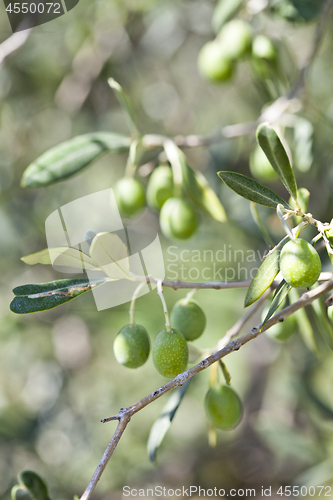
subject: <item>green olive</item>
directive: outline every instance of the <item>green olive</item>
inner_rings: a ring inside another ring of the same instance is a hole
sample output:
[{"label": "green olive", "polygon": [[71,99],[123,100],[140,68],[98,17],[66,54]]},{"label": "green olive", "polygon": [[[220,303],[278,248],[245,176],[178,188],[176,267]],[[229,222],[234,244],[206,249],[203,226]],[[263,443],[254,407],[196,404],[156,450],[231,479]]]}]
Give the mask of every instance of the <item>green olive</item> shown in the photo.
[{"label": "green olive", "polygon": [[172,378],[176,377],[180,373],[186,370],[188,362],[188,348],[187,343],[182,333],[172,328],[170,331],[162,330],[156,337],[152,346],[152,357],[155,368],[159,373],[165,377]]},{"label": "green olive", "polygon": [[115,339],[113,349],[114,347],[114,353],[116,358],[119,363],[129,368],[137,368],[143,365],[147,361],[150,350],[150,342],[147,330],[142,325],[125,325],[119,332]]},{"label": "green olive", "polygon": [[207,416],[209,420],[215,427],[227,430],[235,427],[240,421],[242,417],[243,411],[241,400],[235,391],[230,387],[226,385],[222,385],[218,387],[211,387],[208,391],[206,395],[204,404]]},{"label": "green olive", "polygon": [[126,177],[117,182],[114,188],[114,193],[117,205],[121,215],[125,217],[132,217],[144,208],[146,200],[145,199],[145,191],[143,186],[141,182],[134,178],[130,177]]},{"label": "green olive", "polygon": [[252,40],[252,29],[248,22],[238,19],[229,22],[224,25],[219,34],[217,39],[223,51],[225,57],[230,60],[237,60],[250,52]]},{"label": "green olive", "polygon": [[291,286],[297,288],[307,288],[312,286],[318,280],[321,270],[321,263],[319,255],[312,245],[311,245],[305,240],[298,238],[295,242],[291,240],[283,247],[280,256],[280,270],[285,281]]},{"label": "green olive", "polygon": [[277,55],[276,50],[272,42],[267,36],[263,35],[257,35],[254,39],[252,45],[252,54],[255,58],[268,60],[273,61],[275,60]]},{"label": "green olive", "polygon": [[190,204],[185,200],[173,197],[167,200],[162,207],[160,214],[160,224],[163,234],[170,239],[187,239],[194,233],[197,228],[198,222],[196,213]]},{"label": "green olive", "polygon": [[200,52],[198,58],[198,67],[201,74],[204,78],[212,82],[219,83],[224,82],[230,79],[233,73],[233,63],[226,57],[220,44],[215,41],[205,43]]},{"label": "green olive", "polygon": [[155,210],[159,211],[167,200],[172,197],[174,188],[172,169],[165,165],[161,165],[155,169],[150,176],[148,184],[146,193],[148,205]]},{"label": "green olive", "polygon": [[170,315],[171,323],[174,328],[182,333],[187,341],[191,341],[195,340],[201,336],[206,326],[206,317],[204,312],[198,303],[192,299],[187,304],[186,299],[180,299],[174,306]]},{"label": "green olive", "polygon": [[251,174],[259,180],[264,181],[269,181],[277,179],[277,175],[268,159],[263,151],[258,144],[253,151],[250,156],[250,168]]}]

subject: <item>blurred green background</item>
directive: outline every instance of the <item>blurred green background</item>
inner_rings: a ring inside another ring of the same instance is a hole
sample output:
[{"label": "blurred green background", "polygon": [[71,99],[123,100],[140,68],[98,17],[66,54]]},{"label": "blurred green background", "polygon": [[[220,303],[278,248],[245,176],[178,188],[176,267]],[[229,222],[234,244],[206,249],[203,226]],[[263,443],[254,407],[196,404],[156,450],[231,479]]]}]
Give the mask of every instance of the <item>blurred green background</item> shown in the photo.
[{"label": "blurred green background", "polygon": [[[21,189],[20,178],[27,165],[47,149],[78,134],[103,129],[128,134],[125,116],[106,80],[111,76],[121,84],[133,100],[142,132],[178,135],[215,133],[222,126],[256,120],[265,106],[290,90],[311,48],[317,18],[309,3],[309,23],[294,15],[289,7],[297,2],[269,2],[273,10],[259,8],[263,1],[245,1],[237,17],[248,20],[255,33],[271,36],[279,51],[279,72],[260,77],[249,58],[239,62],[232,79],[219,87],[202,80],[197,69],[197,57],[202,45],[215,37],[211,23],[216,3],[210,0],[94,0],[82,0],[70,13],[48,24],[34,28],[25,44],[0,67],[0,298],[0,495],[8,499],[18,471],[32,468],[46,478],[54,499],[67,499],[83,492],[114,430],[116,423],[100,424],[100,419],[116,413],[166,382],[154,369],[151,361],[135,372],[116,364],[111,344],[120,328],[128,322],[128,304],[98,313],[90,293],[52,311],[19,317],[9,311],[12,289],[17,285],[50,281],[64,276],[49,267],[24,265],[19,257],[46,247],[44,221],[53,211],[72,200],[112,186],[123,175],[127,156],[105,156],[89,169],[68,181],[36,190]],[[150,463],[145,449],[150,428],[166,402],[167,395],[137,414],[129,425],[95,492],[95,498],[120,498],[123,484],[134,488],[160,485],[172,488],[193,485],[209,488],[256,488],[285,485],[333,485],[333,360],[331,351],[322,346],[319,357],[308,348],[298,333],[286,344],[275,343],[263,335],[225,360],[232,377],[232,384],[244,401],[245,413],[241,425],[234,431],[218,433],[217,447],[209,448],[203,402],[208,386],[208,372],[195,377],[159,453],[157,467]],[[303,98],[278,123],[290,146],[299,186],[311,190],[309,211],[324,222],[332,219],[333,153],[332,140],[333,122],[332,77],[333,24],[331,20],[322,46],[309,74]],[[174,277],[169,266],[171,244],[181,266],[181,250],[253,249],[263,254],[267,248],[251,217],[248,202],[237,197],[218,180],[217,170],[234,170],[250,176],[249,157],[255,146],[255,134],[186,152],[193,167],[203,172],[223,201],[229,220],[223,225],[204,217],[197,235],[181,244],[162,239],[168,279]],[[213,347],[243,313],[244,290],[220,291],[199,291],[196,297],[207,314],[206,334],[195,343],[200,348]],[[153,292],[137,300],[137,322],[147,327],[152,339],[163,328],[164,316],[158,296]],[[277,243],[284,233],[273,211],[262,208],[261,213]],[[2,42],[12,35],[2,2],[0,6],[0,36]],[[137,222],[158,228],[158,216],[147,209]],[[169,308],[186,292],[167,289],[165,295]],[[199,271],[214,264],[184,262],[185,268]],[[272,181],[268,185],[284,198],[286,193],[281,183]],[[312,309],[308,311],[316,336],[319,328]],[[229,261],[217,265],[224,269],[238,264]],[[331,270],[331,263],[323,256],[324,270]],[[259,265],[259,260],[245,264],[249,269]],[[260,314],[251,321],[250,328],[260,322]],[[147,183],[146,170],[141,170],[143,182]]]}]

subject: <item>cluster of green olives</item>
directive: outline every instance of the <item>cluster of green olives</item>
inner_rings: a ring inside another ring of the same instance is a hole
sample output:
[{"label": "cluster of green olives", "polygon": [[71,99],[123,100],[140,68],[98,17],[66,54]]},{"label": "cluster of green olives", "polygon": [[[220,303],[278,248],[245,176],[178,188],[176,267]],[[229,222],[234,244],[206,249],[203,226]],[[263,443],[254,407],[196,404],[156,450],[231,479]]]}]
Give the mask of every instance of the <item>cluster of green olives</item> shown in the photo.
[{"label": "cluster of green olives", "polygon": [[202,48],[198,57],[198,67],[200,72],[204,78],[214,83],[219,83],[224,82],[230,79],[234,73],[237,62],[247,56],[251,56],[254,68],[259,75],[265,77],[270,65],[275,64],[276,58],[276,50],[270,39],[264,35],[253,36],[252,26],[247,22],[240,19],[235,19],[225,24],[220,31],[215,39],[206,43]]},{"label": "cluster of green olives", "polygon": [[[200,306],[196,301],[192,300],[181,299],[175,305],[171,313],[171,322],[172,328],[162,330],[156,337],[152,345],[152,357],[155,368],[162,375],[169,378],[173,378],[187,369],[188,359],[188,348],[187,341],[193,341],[201,336],[206,326],[206,318],[204,313]],[[132,324],[124,326],[117,335],[114,342],[114,353],[116,358],[119,363],[129,368],[137,368],[143,365],[147,361],[150,351],[150,342],[147,330],[141,325]]]},{"label": "cluster of green olives", "polygon": [[150,208],[161,213],[159,216],[161,231],[167,238],[180,240],[189,238],[193,235],[198,226],[198,216],[193,206],[185,197],[175,196],[175,192],[172,169],[167,165],[161,165],[154,169],[149,179],[146,192],[142,183],[137,179],[133,177],[126,177],[118,181],[114,189],[114,193],[118,208],[122,216],[127,217],[131,217],[139,214],[147,203]]}]

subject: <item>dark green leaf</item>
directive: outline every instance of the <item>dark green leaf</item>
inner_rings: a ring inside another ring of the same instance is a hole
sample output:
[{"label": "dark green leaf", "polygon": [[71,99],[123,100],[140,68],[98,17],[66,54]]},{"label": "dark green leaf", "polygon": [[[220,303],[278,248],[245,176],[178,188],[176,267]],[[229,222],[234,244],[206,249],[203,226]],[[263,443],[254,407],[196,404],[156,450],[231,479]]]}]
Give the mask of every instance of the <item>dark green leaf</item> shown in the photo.
[{"label": "dark green leaf", "polygon": [[147,449],[151,462],[155,463],[156,459],[156,455],[159,447],[163,440],[165,435],[170,427],[173,419],[178,408],[192,380],[192,378],[185,382],[182,386],[175,390],[164,407],[161,414],[152,426],[148,440]]},{"label": "dark green leaf", "polygon": [[47,487],[45,482],[39,475],[32,471],[26,470],[18,474],[18,478],[20,485],[22,485],[31,493],[33,500],[50,500]]},{"label": "dark green leaf", "polygon": [[290,291],[292,287],[284,280],[282,280],[276,290],[272,301],[268,311],[263,322],[262,323],[261,328],[264,326],[277,310],[281,305]]},{"label": "dark green leaf", "polygon": [[277,248],[276,250],[266,257],[260,266],[249,287],[246,295],[245,300],[244,307],[247,307],[252,304],[262,296],[263,294],[270,286],[279,272],[279,249]]},{"label": "dark green leaf", "polygon": [[222,171],[218,173],[219,177],[224,181],[227,186],[243,197],[255,203],[276,209],[277,205],[281,204],[288,208],[289,208],[287,203],[275,193],[268,188],[262,185],[256,181],[248,177],[241,174],[230,171]]},{"label": "dark green leaf", "polygon": [[273,12],[290,21],[295,22],[309,22],[318,17],[325,2],[325,0],[276,0],[272,5],[271,10],[272,8]]},{"label": "dark green leaf", "polygon": [[101,278],[90,281],[86,279],[64,279],[55,281],[48,283],[23,285],[16,287],[13,291],[15,296],[10,305],[12,312],[19,314],[24,314],[48,310],[58,306],[75,298],[83,293],[90,290],[94,287],[104,283],[107,278]]},{"label": "dark green leaf", "polygon": [[281,142],[280,139],[274,129],[267,123],[264,123],[258,126],[256,134],[258,142],[260,146],[266,155],[269,161],[288,191],[295,200],[297,199],[297,187],[295,177],[287,154],[284,147]]},{"label": "dark green leaf", "polygon": [[233,17],[235,16],[242,6],[245,0],[219,0],[215,7],[212,19],[212,24],[214,32],[217,33],[219,32],[223,25]]},{"label": "dark green leaf", "polygon": [[23,175],[21,181],[22,187],[29,187],[34,188],[48,185],[69,177],[75,174],[91,164],[104,154],[110,152],[119,152],[128,151],[130,146],[130,139],[125,136],[117,134],[105,132],[97,132],[76,137],[50,149],[28,166]]}]

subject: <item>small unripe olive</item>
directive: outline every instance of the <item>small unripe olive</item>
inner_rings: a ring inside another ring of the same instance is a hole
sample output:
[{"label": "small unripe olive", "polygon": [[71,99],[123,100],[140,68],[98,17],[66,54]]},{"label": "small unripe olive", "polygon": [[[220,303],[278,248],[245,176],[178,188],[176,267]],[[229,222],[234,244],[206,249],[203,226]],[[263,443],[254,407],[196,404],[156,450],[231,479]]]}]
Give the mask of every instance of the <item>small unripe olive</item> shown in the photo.
[{"label": "small unripe olive", "polygon": [[193,341],[201,336],[206,326],[206,317],[204,312],[198,303],[192,299],[187,304],[185,299],[180,299],[174,306],[170,315],[171,323],[174,328],[182,333],[187,341]]},{"label": "small unripe olive", "polygon": [[140,211],[145,205],[145,191],[143,186],[140,181],[134,178],[130,177],[125,177],[117,182],[114,188],[114,193],[117,205],[120,212],[124,217],[130,217],[134,215]]},{"label": "small unripe olive", "polygon": [[225,57],[231,60],[237,60],[249,52],[251,48],[252,36],[252,30],[250,25],[245,21],[238,19],[229,22],[224,25],[218,36],[218,42],[221,46]]},{"label": "small unripe olive", "polygon": [[209,420],[215,427],[223,429],[230,429],[235,427],[240,421],[242,417],[243,411],[241,400],[235,391],[230,387],[226,385],[222,385],[218,387],[211,387],[208,391],[206,395],[204,404],[207,416]]},{"label": "small unripe olive", "polygon": [[125,325],[119,332],[114,341],[114,353],[116,358],[119,363],[129,368],[137,368],[143,365],[148,359],[150,348],[150,342],[147,330],[141,325]]},{"label": "small unripe olive", "polygon": [[187,239],[195,232],[198,222],[196,213],[190,204],[186,201],[180,198],[173,197],[167,200],[162,207],[160,214],[160,226],[162,231],[165,236],[171,239]]},{"label": "small unripe olive", "polygon": [[250,156],[250,170],[252,175],[258,179],[264,181],[268,181],[277,179],[277,175],[267,157],[259,145],[257,145],[253,151]]},{"label": "small unripe olive", "polygon": [[252,55],[259,59],[264,59],[274,61],[277,55],[276,50],[272,42],[267,36],[263,35],[257,35],[254,39],[252,45]]},{"label": "small unripe olive", "polygon": [[280,256],[280,270],[285,281],[291,286],[297,288],[307,288],[312,286],[318,280],[321,270],[321,263],[319,255],[312,245],[305,240],[298,238],[295,242],[291,240],[283,247]]},{"label": "small unripe olive", "polygon": [[198,67],[200,72],[203,77],[212,82],[220,83],[229,80],[233,73],[233,63],[226,57],[220,44],[215,41],[205,43],[200,52],[198,58]]},{"label": "small unripe olive", "polygon": [[155,169],[150,176],[148,184],[146,193],[148,205],[152,208],[159,211],[162,207],[166,200],[172,197],[174,188],[173,177],[172,169],[165,165],[161,165]]},{"label": "small unripe olive", "polygon": [[186,370],[188,362],[188,347],[184,336],[178,331],[173,328],[169,331],[163,329],[156,337],[152,346],[152,357],[155,368],[159,373],[165,377],[174,378],[180,373]]}]

